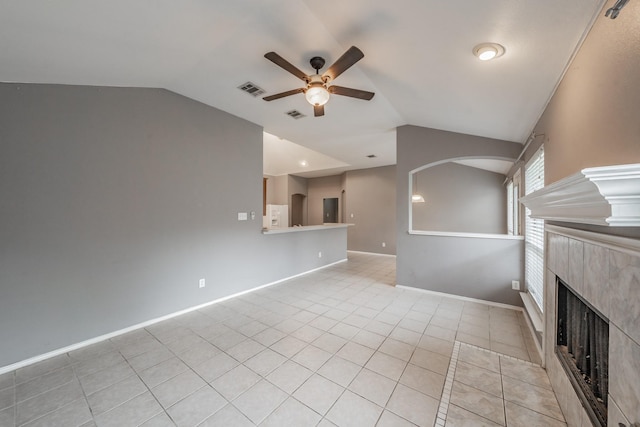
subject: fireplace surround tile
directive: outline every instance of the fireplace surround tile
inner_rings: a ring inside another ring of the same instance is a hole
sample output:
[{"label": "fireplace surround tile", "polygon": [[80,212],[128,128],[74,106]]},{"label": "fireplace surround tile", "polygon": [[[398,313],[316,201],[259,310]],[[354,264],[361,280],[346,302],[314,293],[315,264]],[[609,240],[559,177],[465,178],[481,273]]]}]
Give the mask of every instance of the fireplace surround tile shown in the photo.
[{"label": "fireplace surround tile", "polygon": [[614,399],[613,399],[609,395],[608,415],[608,426],[617,426],[620,424],[627,426],[631,425],[630,424],[629,420],[625,417],[617,405]]},{"label": "fireplace surround tile", "polygon": [[[607,318],[610,318],[610,303],[609,280],[609,249],[589,243],[584,243],[584,285],[581,294],[586,300]],[[571,283],[568,285],[575,289]]]},{"label": "fireplace surround tile", "polygon": [[637,402],[640,402],[640,346],[614,325],[610,324],[610,345],[609,364],[610,368],[609,377],[609,394],[617,403],[620,410],[633,422],[640,422],[640,407]]},{"label": "fireplace surround tile", "polygon": [[620,329],[638,343],[640,343],[640,328],[639,324],[640,314],[640,257],[616,251],[611,251],[611,269],[610,274],[611,306],[616,308],[611,313],[609,317],[611,321],[617,325]]},{"label": "fireplace surround tile", "polygon": [[547,247],[548,253],[548,268],[552,270],[557,275],[567,281],[568,273],[569,239],[565,236],[554,234],[549,234],[548,237]]},{"label": "fireplace surround tile", "polygon": [[552,349],[555,343],[556,308],[555,301],[556,303],[556,289],[555,274],[548,268],[546,272],[544,292],[544,323],[545,332],[544,341],[544,345],[546,349]]},{"label": "fireplace surround tile", "polygon": [[569,239],[568,268],[568,283],[572,283],[575,291],[580,294],[583,292],[584,268],[584,242],[574,239]]},{"label": "fireplace surround tile", "polygon": [[[591,422],[555,353],[556,325],[556,274],[600,312],[609,319],[609,394],[608,425],[617,427],[619,422],[629,426],[634,422],[640,422],[640,338],[638,323],[640,316],[640,244],[639,240],[557,226],[547,225],[546,233],[547,245],[545,286],[544,341],[545,366],[554,391],[569,426],[590,426]],[[583,279],[580,284],[578,268],[580,255],[580,243],[582,243]],[[567,268],[560,266],[564,258],[563,237],[567,243]]]},{"label": "fireplace surround tile", "polygon": [[577,396],[573,391],[572,387],[568,380],[566,385],[567,389],[566,396],[567,396],[566,409],[566,417],[569,427],[582,427],[592,425],[586,412]]}]

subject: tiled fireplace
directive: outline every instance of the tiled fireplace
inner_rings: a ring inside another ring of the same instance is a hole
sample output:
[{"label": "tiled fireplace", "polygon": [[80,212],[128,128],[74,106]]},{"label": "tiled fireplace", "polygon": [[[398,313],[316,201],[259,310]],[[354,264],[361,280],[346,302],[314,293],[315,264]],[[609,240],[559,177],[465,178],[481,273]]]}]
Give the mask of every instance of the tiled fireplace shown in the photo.
[{"label": "tiled fireplace", "polygon": [[592,426],[590,419],[555,352],[556,334],[557,277],[566,283],[584,300],[609,319],[609,372],[608,425],[618,427],[620,422],[627,427],[640,420],[640,242],[634,239],[628,239],[556,226],[546,226],[545,332],[544,350],[546,369],[568,424],[576,426]]},{"label": "tiled fireplace", "polygon": [[[544,333],[543,351],[545,367],[562,410],[569,426],[596,426],[585,407],[590,405],[580,400],[570,377],[556,353],[557,326],[558,286],[562,281],[588,306],[608,321],[608,393],[606,397],[607,425],[612,427],[640,425],[640,239],[631,237],[640,229],[640,164],[586,169],[577,174],[547,186],[520,200],[532,211],[532,216],[545,219],[545,260]],[[620,226],[632,231],[622,238],[623,233],[609,231]],[[598,227],[587,227],[572,224],[584,224]],[[550,225],[549,220],[561,225]],[[597,231],[584,231],[586,227]]]}]

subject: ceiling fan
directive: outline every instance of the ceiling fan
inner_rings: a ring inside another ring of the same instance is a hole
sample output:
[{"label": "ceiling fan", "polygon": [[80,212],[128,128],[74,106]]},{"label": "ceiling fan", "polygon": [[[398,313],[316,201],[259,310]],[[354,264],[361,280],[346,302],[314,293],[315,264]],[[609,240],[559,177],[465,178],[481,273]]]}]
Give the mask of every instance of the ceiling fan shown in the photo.
[{"label": "ceiling fan", "polygon": [[371,100],[375,93],[366,91],[329,84],[345,71],[365,56],[362,51],[353,45],[339,58],[321,76],[318,71],[325,66],[325,60],[321,57],[317,56],[310,59],[311,67],[316,70],[315,74],[307,75],[296,67],[274,52],[268,52],[263,56],[275,64],[302,80],[306,83],[306,87],[295,89],[264,97],[264,101],[270,101],[300,93],[304,93],[307,100],[314,108],[314,116],[324,116],[324,106],[328,101],[331,94],[346,96],[366,100]]}]

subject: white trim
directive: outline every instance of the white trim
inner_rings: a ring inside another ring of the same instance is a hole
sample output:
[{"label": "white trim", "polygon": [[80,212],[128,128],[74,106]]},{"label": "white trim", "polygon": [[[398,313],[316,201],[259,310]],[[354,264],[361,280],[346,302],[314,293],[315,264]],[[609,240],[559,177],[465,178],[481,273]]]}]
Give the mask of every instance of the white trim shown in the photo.
[{"label": "white trim", "polygon": [[396,287],[401,289],[417,291],[423,293],[431,294],[431,295],[447,297],[460,300],[465,301],[483,304],[496,307],[514,310],[519,311],[523,311],[523,308],[518,306],[490,301],[468,297],[461,296],[442,292],[435,291],[403,285],[397,284]]},{"label": "white trim", "polygon": [[266,228],[262,230],[262,233],[266,235],[269,234],[279,234],[296,232],[313,231],[329,229],[333,229],[346,228],[355,224],[347,223],[336,223],[334,224],[325,224],[321,225],[301,226],[292,227],[272,228]]},{"label": "white trim", "polygon": [[520,199],[523,204],[532,211],[532,217],[558,221],[607,226],[640,226],[640,164],[630,164],[583,169],[578,173],[551,184]]},{"label": "white trim", "polygon": [[0,367],[0,375],[41,361],[109,339],[166,320],[218,303],[286,281],[347,261],[347,258],[285,278],[230,295],[216,299],[212,301],[175,312],[109,333],[42,354],[6,366]]},{"label": "white trim", "polygon": [[394,254],[386,254],[373,252],[361,251],[351,250],[347,250],[348,253],[353,253],[369,255],[383,256],[390,257],[394,257],[395,259],[396,255]]},{"label": "white trim", "polygon": [[475,233],[453,232],[427,231],[410,230],[409,229],[408,234],[413,235],[421,235],[434,236],[451,237],[474,238],[491,239],[514,240],[524,240],[524,236],[516,235],[501,234]]},{"label": "white trim", "polygon": [[524,313],[523,313],[527,326],[533,339],[534,344],[537,352],[540,359],[540,366],[545,368],[546,364],[543,347],[545,339],[544,330],[541,336],[542,344],[538,342],[537,337],[535,334],[535,329],[531,322],[530,318]]},{"label": "white trim", "polygon": [[543,325],[542,314],[537,307],[537,305],[528,292],[520,292],[520,296],[523,302],[526,313],[527,312],[532,323],[533,328],[536,333],[543,333]]}]

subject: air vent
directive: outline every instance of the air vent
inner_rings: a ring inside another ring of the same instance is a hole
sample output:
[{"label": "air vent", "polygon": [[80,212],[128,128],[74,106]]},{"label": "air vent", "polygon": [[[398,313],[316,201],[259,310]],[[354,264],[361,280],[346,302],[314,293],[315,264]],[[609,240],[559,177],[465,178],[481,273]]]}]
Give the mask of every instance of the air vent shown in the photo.
[{"label": "air vent", "polygon": [[378,157],[374,154],[369,154],[371,155],[367,155],[366,157],[370,158],[374,158]]},{"label": "air vent", "polygon": [[245,84],[238,86],[239,89],[255,97],[265,93],[265,90],[250,82],[246,82]]},{"label": "air vent", "polygon": [[303,114],[297,110],[291,110],[287,112],[286,113],[286,114],[295,119],[299,119],[307,116]]}]

